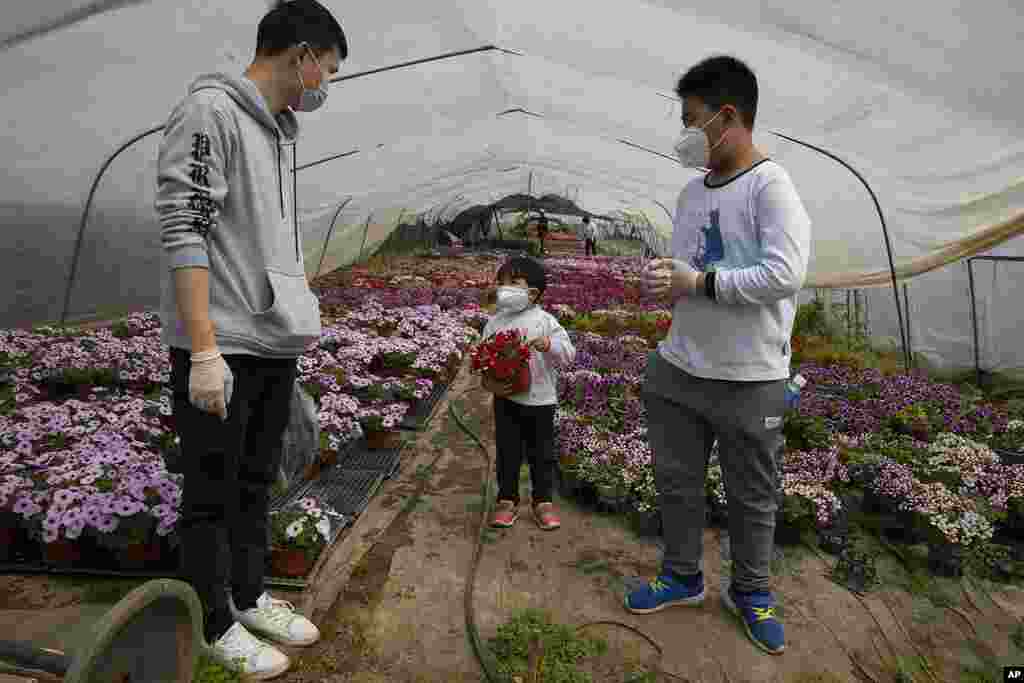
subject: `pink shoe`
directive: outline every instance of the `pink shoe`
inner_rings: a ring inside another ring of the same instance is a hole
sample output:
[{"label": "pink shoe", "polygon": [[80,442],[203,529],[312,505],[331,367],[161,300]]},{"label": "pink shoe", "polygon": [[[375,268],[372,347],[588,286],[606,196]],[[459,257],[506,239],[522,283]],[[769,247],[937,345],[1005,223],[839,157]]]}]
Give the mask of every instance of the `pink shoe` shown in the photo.
[{"label": "pink shoe", "polygon": [[509,528],[513,526],[518,518],[518,510],[516,505],[513,501],[507,500],[499,500],[496,505],[496,508],[493,514],[491,522],[491,527],[504,528]]},{"label": "pink shoe", "polygon": [[546,502],[537,504],[534,508],[534,516],[539,527],[543,530],[551,530],[558,529],[561,525],[560,520],[555,510],[553,503]]}]

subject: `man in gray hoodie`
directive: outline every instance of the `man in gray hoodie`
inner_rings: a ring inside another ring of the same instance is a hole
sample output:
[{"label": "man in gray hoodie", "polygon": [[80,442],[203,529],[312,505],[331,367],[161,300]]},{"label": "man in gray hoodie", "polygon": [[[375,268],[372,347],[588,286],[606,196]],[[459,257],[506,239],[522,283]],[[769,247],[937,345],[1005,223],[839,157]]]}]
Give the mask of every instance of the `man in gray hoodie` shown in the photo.
[{"label": "man in gray hoodie", "polygon": [[242,660],[242,671],[260,680],[278,675],[290,667],[287,656],[252,636],[250,630],[288,645],[310,645],[320,637],[317,628],[286,603],[271,598],[264,590],[263,576],[268,537],[268,499],[278,462],[300,355],[321,336],[320,304],[308,285],[294,209],[294,184],[290,175],[298,129],[295,111],[312,112],[325,102],[329,80],[349,53],[344,32],[332,14],[314,0],[279,3],[259,23],[255,59],[243,75],[211,74],[199,77],[170,115],[159,151],[155,208],[161,222],[164,265],[161,271],[163,340],[170,348],[175,426],[184,456],[184,491],[180,525],[185,573],[204,604],[206,639],[224,662]]}]

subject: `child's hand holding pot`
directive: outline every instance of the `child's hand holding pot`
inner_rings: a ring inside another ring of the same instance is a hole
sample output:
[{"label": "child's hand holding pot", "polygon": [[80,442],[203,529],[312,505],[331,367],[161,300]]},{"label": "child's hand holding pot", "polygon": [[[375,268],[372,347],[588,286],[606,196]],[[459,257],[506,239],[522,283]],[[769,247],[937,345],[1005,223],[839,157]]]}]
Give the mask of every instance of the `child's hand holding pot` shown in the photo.
[{"label": "child's hand holding pot", "polygon": [[550,337],[544,336],[538,338],[531,342],[530,346],[534,349],[542,353],[548,352],[551,348],[551,341]]}]

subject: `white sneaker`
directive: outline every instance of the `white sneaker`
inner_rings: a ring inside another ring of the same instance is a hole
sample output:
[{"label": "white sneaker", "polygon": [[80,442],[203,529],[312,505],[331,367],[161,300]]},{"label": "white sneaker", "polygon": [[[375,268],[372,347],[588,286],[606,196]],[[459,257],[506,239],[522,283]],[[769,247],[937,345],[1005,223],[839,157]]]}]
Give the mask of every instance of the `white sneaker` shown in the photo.
[{"label": "white sneaker", "polygon": [[267,680],[285,673],[291,665],[288,657],[273,647],[259,640],[246,630],[242,624],[236,622],[210,649],[213,656],[225,666],[236,670],[257,680]]},{"label": "white sneaker", "polygon": [[307,646],[319,641],[320,633],[316,626],[300,614],[296,614],[294,606],[289,602],[273,598],[265,592],[257,601],[257,606],[241,612],[236,611],[233,599],[228,602],[234,618],[248,629],[288,646]]}]

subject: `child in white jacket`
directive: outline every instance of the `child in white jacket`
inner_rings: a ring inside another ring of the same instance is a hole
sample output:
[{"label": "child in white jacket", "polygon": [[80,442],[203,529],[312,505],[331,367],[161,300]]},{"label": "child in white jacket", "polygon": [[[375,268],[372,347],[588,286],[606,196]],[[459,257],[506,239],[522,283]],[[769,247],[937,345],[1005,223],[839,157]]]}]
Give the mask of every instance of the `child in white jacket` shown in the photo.
[{"label": "child in white jacket", "polygon": [[558,459],[554,447],[554,422],[557,403],[557,370],[571,363],[577,354],[568,334],[555,318],[538,305],[546,286],[546,276],[543,266],[533,258],[512,258],[500,268],[496,278],[498,287],[489,294],[496,298],[497,311],[484,328],[484,338],[509,329],[521,330],[532,347],[530,360],[531,382],[529,391],[505,397],[494,394],[494,405],[497,458],[498,499],[491,526],[511,528],[518,518],[520,469],[525,455],[530,467],[533,513],[538,526],[544,530],[558,529],[561,524],[554,506],[553,497],[558,471]]}]

